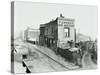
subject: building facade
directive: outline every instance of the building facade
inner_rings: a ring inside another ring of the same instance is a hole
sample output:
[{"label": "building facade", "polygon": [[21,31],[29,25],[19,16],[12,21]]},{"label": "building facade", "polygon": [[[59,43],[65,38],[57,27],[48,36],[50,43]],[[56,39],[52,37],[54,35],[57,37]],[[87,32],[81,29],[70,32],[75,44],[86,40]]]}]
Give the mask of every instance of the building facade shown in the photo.
[{"label": "building facade", "polygon": [[40,33],[39,29],[30,28],[28,27],[24,32],[24,40],[25,40],[32,43],[37,44],[39,43],[39,37]]},{"label": "building facade", "polygon": [[39,41],[40,45],[45,46],[46,46],[55,50],[57,49],[55,48],[61,47],[59,48],[64,48],[68,47],[68,46],[67,42],[72,40],[75,41],[75,20],[70,18],[65,18],[64,15],[63,17],[61,13],[59,18],[58,16],[56,19],[49,22],[45,24],[41,24],[40,27],[40,32]]}]

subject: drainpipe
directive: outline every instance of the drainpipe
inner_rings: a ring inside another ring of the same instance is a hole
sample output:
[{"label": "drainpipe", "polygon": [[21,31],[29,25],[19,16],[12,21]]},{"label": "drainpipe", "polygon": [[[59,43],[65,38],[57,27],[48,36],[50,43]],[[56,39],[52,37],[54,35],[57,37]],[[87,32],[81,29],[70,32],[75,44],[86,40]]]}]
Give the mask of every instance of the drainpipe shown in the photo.
[{"label": "drainpipe", "polygon": [[75,33],[74,39],[76,44],[76,29],[74,29],[74,35]]}]

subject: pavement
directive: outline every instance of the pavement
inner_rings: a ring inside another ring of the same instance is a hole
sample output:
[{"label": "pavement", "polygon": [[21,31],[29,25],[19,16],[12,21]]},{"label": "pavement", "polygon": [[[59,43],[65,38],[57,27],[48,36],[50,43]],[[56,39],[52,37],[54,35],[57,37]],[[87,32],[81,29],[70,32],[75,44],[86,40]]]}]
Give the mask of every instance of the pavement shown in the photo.
[{"label": "pavement", "polygon": [[[91,59],[90,55],[86,54],[84,54],[82,61],[82,68],[78,68],[80,67],[75,65],[74,64],[67,61],[62,57],[60,55],[56,55],[54,51],[46,47],[41,46],[32,44],[31,43],[23,42],[19,42],[17,41],[16,45],[17,45],[16,47],[17,53],[15,53],[15,59],[14,63],[15,67],[14,66],[15,73],[26,73],[25,70],[26,72],[26,68],[22,66],[22,60],[24,60],[20,57],[24,54],[27,54],[25,55],[29,54],[29,52],[34,54],[30,56],[28,56],[28,60],[25,61],[29,69],[33,72],[45,72],[60,71],[73,70],[90,69],[94,69],[96,68],[96,64],[93,63]],[[60,62],[62,64],[59,64]],[[57,63],[58,61],[59,63]],[[54,60],[56,61],[53,61]]]},{"label": "pavement", "polygon": [[82,69],[97,69],[97,64],[94,63],[91,58],[91,54],[86,52],[85,53],[83,56],[82,65],[83,65]]},{"label": "pavement", "polygon": [[35,45],[28,43],[28,45],[30,48],[34,48],[38,50],[47,55],[58,62],[62,64],[68,68],[70,70],[78,69],[80,67],[78,66],[77,66],[72,63],[67,61],[62,57],[60,55],[56,55],[54,51],[49,48],[37,45]]},{"label": "pavement", "polygon": [[14,62],[14,73],[27,73],[25,72],[26,70],[27,69],[23,67],[21,62]]}]

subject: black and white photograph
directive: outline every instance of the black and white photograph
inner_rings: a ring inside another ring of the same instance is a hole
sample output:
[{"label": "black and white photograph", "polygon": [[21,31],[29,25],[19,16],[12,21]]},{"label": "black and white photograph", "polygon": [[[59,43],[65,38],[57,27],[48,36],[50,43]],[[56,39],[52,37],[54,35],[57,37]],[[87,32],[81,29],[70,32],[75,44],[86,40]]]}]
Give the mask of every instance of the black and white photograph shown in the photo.
[{"label": "black and white photograph", "polygon": [[14,73],[35,73],[54,72],[66,71],[83,70],[93,70],[97,69],[98,65],[97,60],[98,62],[98,56],[97,58],[98,52],[97,47],[98,37],[97,39],[98,31],[98,16],[97,12],[98,10],[96,6],[88,5],[77,5],[71,4],[55,3],[35,2],[14,1],[13,1],[11,3],[11,72]]}]

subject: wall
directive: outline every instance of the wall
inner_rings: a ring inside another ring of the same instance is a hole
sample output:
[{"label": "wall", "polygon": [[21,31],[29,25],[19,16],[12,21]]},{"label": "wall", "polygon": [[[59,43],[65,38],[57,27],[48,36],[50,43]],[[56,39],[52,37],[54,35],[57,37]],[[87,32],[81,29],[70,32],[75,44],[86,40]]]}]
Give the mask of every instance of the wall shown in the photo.
[{"label": "wall", "polygon": [[[68,47],[67,41],[71,41],[71,40],[75,41],[75,22],[74,24],[75,20],[70,18],[65,18],[67,17],[66,15],[63,19],[61,16],[58,18],[58,47],[63,48],[65,48],[66,45]],[[67,37],[66,35],[67,33]],[[66,30],[65,31],[65,29],[66,29]]]}]

